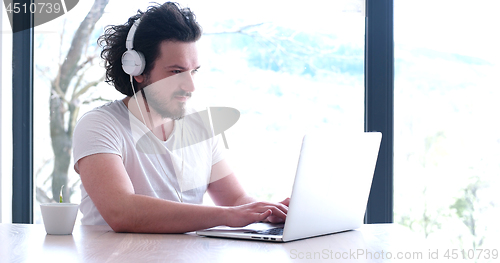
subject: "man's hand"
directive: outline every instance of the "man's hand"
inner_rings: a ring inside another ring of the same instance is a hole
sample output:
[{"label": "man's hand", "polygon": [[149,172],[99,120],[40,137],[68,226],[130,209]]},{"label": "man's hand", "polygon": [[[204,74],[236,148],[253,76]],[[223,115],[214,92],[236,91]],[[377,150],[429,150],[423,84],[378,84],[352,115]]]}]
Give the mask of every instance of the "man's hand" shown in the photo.
[{"label": "man's hand", "polygon": [[228,207],[227,206],[228,212],[226,225],[232,227],[242,227],[255,222],[263,221],[267,219],[272,223],[284,222],[286,218],[286,214],[288,210],[288,199],[286,199],[280,203],[260,202],[255,202],[238,206]]},{"label": "man's hand", "polygon": [[[273,214],[264,220],[263,221],[263,222],[276,223],[281,223],[285,222],[286,217],[284,218],[279,217]],[[280,202],[278,202],[286,207],[286,211],[288,211],[289,201],[290,203],[290,198],[286,198],[286,199]]]}]

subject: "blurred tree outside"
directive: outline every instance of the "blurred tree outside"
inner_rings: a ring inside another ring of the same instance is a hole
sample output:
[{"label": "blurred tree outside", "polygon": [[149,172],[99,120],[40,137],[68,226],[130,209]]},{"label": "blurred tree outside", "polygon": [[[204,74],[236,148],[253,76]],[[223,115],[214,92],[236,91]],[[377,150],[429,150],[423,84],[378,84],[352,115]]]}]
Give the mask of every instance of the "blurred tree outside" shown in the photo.
[{"label": "blurred tree outside", "polygon": [[[105,7],[110,0],[95,0],[90,10],[73,35],[71,45],[66,54],[61,56],[56,71],[57,73],[55,77],[50,77],[50,71],[54,70],[53,65],[41,65],[41,63],[37,63],[37,69],[50,79],[51,92],[50,97],[50,131],[52,150],[54,154],[52,162],[53,166],[51,176],[51,196],[44,190],[37,186],[36,191],[36,197],[40,202],[59,201],[59,191],[64,185],[63,192],[64,200],[69,203],[69,198],[72,194],[76,185],[68,185],[68,169],[70,165],[72,150],[72,139],[73,131],[77,121],[80,107],[82,103],[88,103],[88,101],[81,101],[82,97],[88,90],[104,80],[104,76],[91,76],[87,73],[90,68],[96,64],[96,59],[100,59],[98,50],[89,47],[89,42],[97,42],[92,34],[96,23],[103,16]],[[61,41],[61,45],[68,33],[64,31],[60,34]]]},{"label": "blurred tree outside", "polygon": [[481,200],[481,194],[482,190],[489,187],[488,183],[484,182],[478,177],[473,177],[468,185],[462,190],[463,196],[456,198],[456,200],[450,207],[451,210],[455,212],[457,217],[461,220],[468,230],[468,233],[460,234],[459,238],[464,245],[464,247],[469,247],[475,250],[479,248],[482,248],[486,237],[486,233],[488,230],[488,226],[484,223],[483,218],[484,213],[486,210],[490,210],[495,206],[490,200]]}]

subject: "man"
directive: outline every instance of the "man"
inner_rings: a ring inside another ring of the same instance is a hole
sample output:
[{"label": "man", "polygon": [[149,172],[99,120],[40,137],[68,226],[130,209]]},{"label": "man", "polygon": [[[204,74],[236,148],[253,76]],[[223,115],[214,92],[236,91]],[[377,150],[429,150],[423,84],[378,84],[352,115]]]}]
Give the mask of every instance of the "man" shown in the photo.
[{"label": "man", "polygon": [[[239,227],[258,221],[283,222],[286,217],[289,199],[279,203],[257,202],[246,194],[222,154],[220,141],[201,114],[189,110],[185,104],[195,91],[193,77],[199,68],[196,44],[201,35],[201,30],[190,10],[169,2],[162,5],[156,5],[130,18],[126,24],[109,27],[99,41],[103,48],[101,56],[105,59],[107,82],[113,84],[126,98],[99,107],[85,114],[76,126],[74,134],[74,168],[80,175],[82,183],[82,193],[81,210],[83,214],[82,224],[107,224],[116,232],[180,233],[222,225]],[[201,205],[204,192],[209,193],[216,206]]]}]

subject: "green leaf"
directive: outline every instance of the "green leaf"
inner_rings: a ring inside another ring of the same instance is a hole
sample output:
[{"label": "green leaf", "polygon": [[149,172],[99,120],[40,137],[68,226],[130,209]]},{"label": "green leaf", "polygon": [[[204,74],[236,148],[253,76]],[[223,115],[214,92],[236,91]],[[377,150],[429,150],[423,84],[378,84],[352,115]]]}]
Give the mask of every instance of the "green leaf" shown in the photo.
[{"label": "green leaf", "polygon": [[62,188],[63,190],[64,185],[62,185],[61,188],[60,192],[59,203],[63,203]]}]

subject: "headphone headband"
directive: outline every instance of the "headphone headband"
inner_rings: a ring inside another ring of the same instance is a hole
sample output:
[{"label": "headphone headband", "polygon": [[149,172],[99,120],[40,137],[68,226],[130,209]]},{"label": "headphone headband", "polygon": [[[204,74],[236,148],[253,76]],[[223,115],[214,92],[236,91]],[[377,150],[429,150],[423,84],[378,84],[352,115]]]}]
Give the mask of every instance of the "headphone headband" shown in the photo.
[{"label": "headphone headband", "polygon": [[146,63],[145,59],[142,53],[137,51],[133,50],[133,46],[134,36],[137,29],[141,21],[141,18],[138,18],[131,27],[128,33],[126,40],[126,46],[127,50],[122,56],[122,68],[124,72],[132,76],[136,76],[141,75],[145,67]]},{"label": "headphone headband", "polygon": [[126,40],[126,46],[127,50],[132,50],[133,48],[133,42],[135,34],[136,31],[141,21],[141,18],[138,18],[131,27],[128,33]]}]

